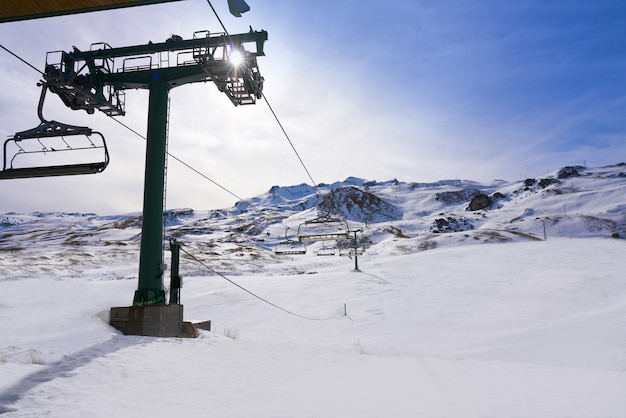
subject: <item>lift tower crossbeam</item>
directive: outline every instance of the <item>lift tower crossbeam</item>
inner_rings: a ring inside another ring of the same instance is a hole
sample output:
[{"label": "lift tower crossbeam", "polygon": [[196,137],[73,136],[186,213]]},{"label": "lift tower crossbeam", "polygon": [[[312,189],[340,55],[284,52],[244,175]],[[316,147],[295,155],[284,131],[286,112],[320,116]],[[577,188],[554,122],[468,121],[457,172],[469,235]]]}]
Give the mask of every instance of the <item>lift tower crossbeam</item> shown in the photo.
[{"label": "lift tower crossbeam", "polygon": [[[59,51],[48,53],[44,77],[50,91],[57,94],[68,107],[93,113],[97,109],[111,116],[124,115],[124,89],[149,89],[149,100],[142,228],[139,269],[139,281],[130,310],[124,311],[128,319],[134,316],[133,324],[124,326],[123,332],[128,334],[170,336],[179,335],[182,318],[182,309],[172,311],[174,316],[179,315],[181,320],[173,320],[174,326],[147,325],[143,308],[165,305],[163,249],[163,214],[168,104],[169,90],[182,84],[211,81],[215,83],[219,91],[224,92],[235,106],[253,104],[262,97],[263,81],[255,57],[265,55],[263,49],[267,36],[267,31],[252,31],[237,35],[211,34],[207,31],[196,32],[193,39],[184,40],[175,34],[165,42],[118,48],[114,48],[102,43],[92,45],[91,51],[81,51],[74,47],[72,52]],[[252,43],[257,47],[254,51],[247,51],[243,46]],[[236,54],[240,56],[240,63],[236,64],[229,59]]]}]

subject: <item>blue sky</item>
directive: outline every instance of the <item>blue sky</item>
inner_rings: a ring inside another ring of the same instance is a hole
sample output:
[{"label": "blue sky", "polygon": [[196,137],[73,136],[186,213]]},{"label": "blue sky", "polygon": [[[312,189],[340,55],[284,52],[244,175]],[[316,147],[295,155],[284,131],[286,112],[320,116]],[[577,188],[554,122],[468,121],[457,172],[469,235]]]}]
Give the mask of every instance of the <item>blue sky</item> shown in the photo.
[{"label": "blue sky", "polygon": [[[420,1],[341,1],[247,0],[252,9],[238,19],[229,14],[225,0],[211,0],[231,34],[247,32],[250,27],[267,30],[266,56],[258,59],[265,81],[265,94],[316,182],[332,182],[354,176],[370,179],[426,182],[455,178],[489,182],[497,178],[512,181],[527,177],[539,177],[564,165],[585,164],[596,166],[626,161],[626,5],[620,1]],[[209,83],[178,87],[171,91],[170,152],[241,197],[255,196],[275,185],[311,183],[263,100],[254,106],[236,108]],[[0,181],[0,212],[71,211],[113,214],[142,210],[144,141],[102,114],[89,115],[66,108],[51,94],[43,111],[48,119],[90,126],[106,135],[111,154],[111,164],[102,175],[46,179]],[[41,69],[47,51],[89,48],[90,43],[103,41],[117,47],[163,41],[173,33],[189,39],[196,30],[222,31],[219,24],[205,0],[186,0],[174,3],[21,22],[0,24],[0,43]],[[0,50],[0,135],[8,136],[37,125],[38,73],[5,52]],[[213,209],[232,206],[237,199],[175,161],[169,161],[167,208]],[[147,91],[127,91],[127,115],[119,120],[145,135],[147,111]]]}]

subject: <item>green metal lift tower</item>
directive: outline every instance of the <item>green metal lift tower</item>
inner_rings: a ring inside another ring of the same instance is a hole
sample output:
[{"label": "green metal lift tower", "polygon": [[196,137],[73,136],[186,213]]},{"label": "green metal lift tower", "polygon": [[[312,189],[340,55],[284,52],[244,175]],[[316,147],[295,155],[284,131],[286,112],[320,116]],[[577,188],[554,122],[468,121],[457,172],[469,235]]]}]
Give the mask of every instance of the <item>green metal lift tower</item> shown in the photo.
[{"label": "green metal lift tower", "polygon": [[[163,277],[166,267],[163,260],[163,219],[167,149],[169,90],[183,84],[212,81],[230,100],[235,106],[253,104],[262,97],[263,80],[257,64],[257,57],[264,55],[263,49],[267,36],[267,31],[251,31],[247,33],[234,35],[204,31],[194,33],[193,39],[185,40],[175,34],[164,42],[118,48],[102,43],[92,45],[89,51],[81,51],[74,47],[71,52],[59,51],[47,53],[43,87],[57,94],[69,108],[93,113],[97,109],[110,116],[124,115],[124,92],[128,89],[149,89],[149,98],[142,229],[139,266],[139,279],[132,306],[111,308],[111,324],[126,334],[154,336],[178,336],[183,332],[182,307],[177,299],[166,304]],[[248,44],[255,44],[252,52],[243,47]],[[47,170],[50,175],[58,175],[54,167]],[[7,171],[3,178],[10,178],[12,174]]]}]

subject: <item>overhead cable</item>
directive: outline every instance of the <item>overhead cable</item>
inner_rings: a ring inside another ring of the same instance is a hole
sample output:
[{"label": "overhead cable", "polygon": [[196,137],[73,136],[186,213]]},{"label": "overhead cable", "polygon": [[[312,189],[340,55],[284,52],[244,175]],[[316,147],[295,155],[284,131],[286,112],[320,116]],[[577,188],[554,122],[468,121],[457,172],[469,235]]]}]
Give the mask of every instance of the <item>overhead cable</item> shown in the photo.
[{"label": "overhead cable", "polygon": [[30,67],[36,71],[41,75],[42,75],[43,77],[44,73],[28,62],[4,46],[5,45],[0,44],[0,47],[10,54]]},{"label": "overhead cable", "polygon": [[[223,190],[241,201],[245,201],[245,200],[225,187],[221,185],[204,174],[192,166],[181,159],[177,157],[168,151],[166,154],[177,161],[201,176]],[[129,130],[134,133],[142,139],[147,140],[146,137],[130,127],[119,120],[111,116],[111,120],[112,119]],[[255,206],[251,203],[247,202],[251,206]]]},{"label": "overhead cable", "polygon": [[[321,194],[317,185],[310,173],[304,162],[300,156],[294,145],[275,112],[267,99],[264,93],[262,93],[262,96],[284,135],[305,171],[311,182],[316,191],[316,193],[321,199]],[[208,3],[220,24],[226,35],[230,38],[229,33],[210,0],[207,0]]]},{"label": "overhead cable", "polygon": [[224,279],[235,286],[239,288],[245,292],[267,304],[268,304],[286,313],[303,319],[317,321],[323,321],[330,320],[337,317],[341,315],[345,315],[345,308],[339,312],[329,317],[325,318],[318,318],[308,317],[288,310],[276,304],[271,302],[264,298],[254,293],[235,282],[224,275],[218,272],[191,254],[187,251],[181,246],[180,249],[186,254],[190,257],[208,270]]},{"label": "overhead cable", "polygon": [[301,164],[307,174],[313,185],[319,197],[321,197],[317,184],[313,179],[308,169],[299,154],[290,138],[272,107],[266,97],[264,93],[262,93],[262,96],[275,119],[287,140],[291,147]]},{"label": "overhead cable", "polygon": [[[201,176],[240,201],[247,203],[248,205],[256,210],[260,211],[260,209],[254,204],[239,196],[225,187],[210,178],[189,164],[167,151],[167,155]],[[283,133],[289,142],[292,148],[309,177],[312,182],[318,196],[321,196],[318,188],[316,184],[313,180],[307,168],[298,153],[277,116],[264,95],[263,96],[266,102]],[[0,43],[0,47],[13,56],[36,71],[41,75],[45,74],[36,68],[36,67],[7,48]],[[146,137],[129,126],[109,114],[110,118],[141,138],[147,141]],[[209,0],[207,0],[227,35],[230,36],[227,31],[222,21]],[[279,223],[289,229],[291,228],[279,221]]]}]

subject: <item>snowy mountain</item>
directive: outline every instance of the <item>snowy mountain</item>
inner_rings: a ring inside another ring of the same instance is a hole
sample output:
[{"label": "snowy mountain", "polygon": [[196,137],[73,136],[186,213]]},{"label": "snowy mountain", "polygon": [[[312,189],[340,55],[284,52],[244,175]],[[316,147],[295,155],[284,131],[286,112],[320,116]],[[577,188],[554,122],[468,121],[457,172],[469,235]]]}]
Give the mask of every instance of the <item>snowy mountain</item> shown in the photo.
[{"label": "snowy mountain", "polygon": [[[221,271],[238,274],[263,270],[265,265],[283,262],[283,258],[274,254],[275,246],[287,240],[298,241],[298,230],[307,222],[325,215],[345,221],[345,229],[357,232],[358,246],[373,255],[382,251],[388,254],[414,252],[444,246],[557,238],[626,237],[626,163],[595,168],[566,167],[538,178],[509,183],[499,180],[485,186],[472,181],[446,180],[434,183],[403,182],[396,180],[377,182],[351,177],[342,182],[316,185],[274,186],[264,194],[238,203],[231,209],[208,210],[176,209],[167,211],[165,217],[166,235],[199,252],[199,259],[209,261]],[[103,217],[92,214],[62,213],[39,213],[25,214],[7,213],[0,215],[0,251],[25,255],[45,250],[58,268],[78,274],[84,266],[96,266],[104,258],[110,267],[109,259],[129,261],[137,257],[141,225],[141,214],[133,214]],[[320,248],[344,248],[352,246],[353,242],[313,243],[304,258],[316,255]],[[7,277],[29,277],[36,269],[21,270],[3,262],[1,273]],[[135,270],[120,266],[102,271],[106,279],[133,276]],[[181,268],[195,270],[198,266],[186,264]]]},{"label": "snowy mountain", "polygon": [[[181,272],[185,279],[182,294],[186,321],[212,320],[212,331],[201,331],[197,340],[123,336],[107,324],[110,307],[130,305],[137,282],[141,214],[105,216],[76,213],[0,214],[0,414],[4,417],[106,417],[143,415],[149,416],[290,417],[611,417],[624,417],[626,297],[623,273],[626,268],[626,163],[603,167],[565,167],[537,178],[485,184],[462,180],[445,180],[433,183],[366,180],[352,177],[333,184],[278,186],[225,210],[172,209],[165,214],[166,237],[182,242]],[[346,233],[350,240],[307,242],[305,255],[281,255],[275,250],[287,242],[302,249],[299,239],[317,231]],[[355,237],[360,270],[354,270]]]}]

